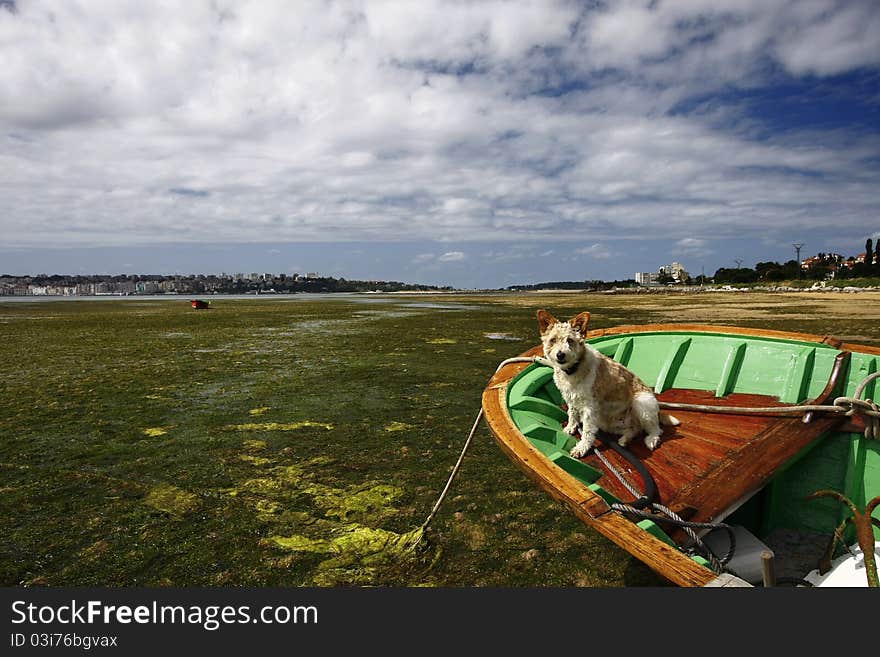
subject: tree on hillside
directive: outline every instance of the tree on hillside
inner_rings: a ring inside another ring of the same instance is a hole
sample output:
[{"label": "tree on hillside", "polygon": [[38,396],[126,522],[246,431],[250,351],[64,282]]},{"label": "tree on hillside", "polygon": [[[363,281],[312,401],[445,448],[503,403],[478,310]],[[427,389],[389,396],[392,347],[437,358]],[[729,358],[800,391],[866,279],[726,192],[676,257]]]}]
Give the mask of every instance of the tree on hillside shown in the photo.
[{"label": "tree on hillside", "polygon": [[879,237],[875,245],[875,250],[874,265],[876,270],[875,274],[880,274],[880,239]]},{"label": "tree on hillside", "polygon": [[801,266],[799,262],[795,259],[791,259],[784,264],[782,268],[784,274],[786,279],[795,279],[799,277],[801,272]]},{"label": "tree on hillside", "polygon": [[814,265],[806,271],[807,278],[814,280],[822,280],[828,278],[830,271],[831,271],[829,265],[824,262]]},{"label": "tree on hillside", "polygon": [[748,268],[737,268],[733,269],[727,268],[720,268],[715,272],[714,279],[716,283],[752,283],[757,281],[758,276],[755,270]]},{"label": "tree on hillside", "polygon": [[759,262],[755,264],[755,271],[760,279],[765,279],[769,272],[778,271],[782,270],[782,265],[775,261]]},{"label": "tree on hillside", "polygon": [[[872,265],[873,253],[873,246],[872,239],[868,238],[866,241],[865,250],[865,264],[869,269]],[[877,241],[880,243],[880,240]]]}]

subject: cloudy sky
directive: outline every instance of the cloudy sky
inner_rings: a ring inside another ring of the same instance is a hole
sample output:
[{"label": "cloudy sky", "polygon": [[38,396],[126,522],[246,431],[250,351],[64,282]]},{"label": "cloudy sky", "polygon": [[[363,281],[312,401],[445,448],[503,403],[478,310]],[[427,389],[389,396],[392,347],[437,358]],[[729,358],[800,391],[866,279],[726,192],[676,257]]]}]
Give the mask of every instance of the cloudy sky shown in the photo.
[{"label": "cloudy sky", "polygon": [[79,273],[315,272],[336,276],[484,287],[557,280],[620,279],[678,260],[693,274],[764,260],[791,260],[794,242],[805,242],[802,257],[824,250],[855,256],[880,228],[880,2],[808,0],[503,1],[159,0],[0,0],[0,274]]}]

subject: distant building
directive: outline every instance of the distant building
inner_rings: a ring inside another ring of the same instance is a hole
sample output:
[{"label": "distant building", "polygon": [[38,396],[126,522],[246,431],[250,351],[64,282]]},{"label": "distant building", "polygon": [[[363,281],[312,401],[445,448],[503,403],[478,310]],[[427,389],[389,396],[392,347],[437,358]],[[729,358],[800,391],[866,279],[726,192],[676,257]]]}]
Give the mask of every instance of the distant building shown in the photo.
[{"label": "distant building", "polygon": [[635,275],[635,280],[638,285],[643,286],[651,286],[659,284],[659,273],[655,272],[637,272]]},{"label": "distant building", "polygon": [[666,274],[672,277],[676,283],[686,283],[689,278],[689,275],[683,265],[677,262],[672,262],[671,264],[660,268],[659,274]]},{"label": "distant building", "polygon": [[856,264],[860,264],[866,262],[866,252],[863,252],[854,257],[851,257],[843,262],[842,265],[851,270]]},{"label": "distant building", "polygon": [[[835,253],[829,253],[827,254],[822,253],[805,259],[801,263],[801,270],[808,271],[818,267],[823,267],[827,269],[826,277],[830,278],[834,278],[839,267],[844,266],[852,267],[854,265],[847,265],[843,255]],[[864,262],[866,254],[862,253],[856,260],[858,262]]]}]

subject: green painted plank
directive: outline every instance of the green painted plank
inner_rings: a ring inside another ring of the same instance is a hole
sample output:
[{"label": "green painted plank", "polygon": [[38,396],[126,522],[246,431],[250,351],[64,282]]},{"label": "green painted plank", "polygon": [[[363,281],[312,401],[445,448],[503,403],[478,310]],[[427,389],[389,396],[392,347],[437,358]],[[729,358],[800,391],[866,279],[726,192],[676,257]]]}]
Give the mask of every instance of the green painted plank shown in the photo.
[{"label": "green painted plank", "polygon": [[674,547],[677,547],[674,541],[666,534],[664,530],[653,521],[647,518],[638,522],[637,526],[662,541]]},{"label": "green painted plank", "polygon": [[555,431],[562,429],[562,422],[557,419],[551,418],[542,413],[537,412],[511,409],[510,414],[512,419],[521,432],[523,427],[528,427],[534,424],[538,424],[549,428]]},{"label": "green painted plank", "polygon": [[[521,408],[520,403],[525,399],[532,399],[558,406],[562,403],[561,395],[552,380],[553,374],[552,368],[537,365],[533,365],[516,376],[508,389],[508,408]],[[541,412],[535,405],[531,404],[537,412]]]},{"label": "green painted plank", "polygon": [[[863,481],[863,487],[865,491],[865,499],[868,500],[880,493],[880,440],[874,439],[865,439],[862,435],[861,440],[864,445],[864,468],[862,477]],[[874,533],[875,539],[880,540],[880,528],[874,526]],[[875,519],[879,514],[875,509],[874,515]]]},{"label": "green painted plank", "polygon": [[778,399],[783,402],[794,404],[806,399],[814,368],[816,348],[807,347],[791,355],[788,372],[782,393]]},{"label": "green painted plank", "polygon": [[543,424],[534,423],[523,427],[520,431],[534,444],[535,441],[540,441],[552,445],[558,449],[557,438],[558,430]]},{"label": "green painted plank", "polygon": [[616,350],[616,343],[601,343],[594,348],[603,355],[612,358]]},{"label": "green painted plank", "polygon": [[[864,379],[878,371],[878,357],[868,359],[863,359],[859,367],[850,374],[850,384],[848,394],[853,396],[858,386]],[[867,384],[861,395],[861,399],[876,399],[876,388],[878,380],[876,379]]]},{"label": "green painted plank", "polygon": [[545,415],[560,422],[567,420],[567,413],[558,406],[541,398],[520,396],[515,402],[509,400],[509,409],[514,410],[529,411]]},{"label": "green painted plank", "polygon": [[603,473],[583,462],[573,458],[561,450],[556,453],[548,456],[555,464],[585,484],[593,484],[601,477]]},{"label": "green painted plank", "polygon": [[747,341],[740,341],[731,345],[727,356],[722,368],[718,384],[716,388],[716,397],[723,397],[729,394],[733,391],[739,371],[745,355],[747,345]]},{"label": "green painted plank", "polygon": [[559,448],[552,444],[541,440],[532,441],[532,445],[542,453],[546,457],[551,460],[556,456],[561,454]]},{"label": "green painted plank", "polygon": [[[873,379],[865,388],[862,395],[862,399],[870,399],[877,400],[876,392],[879,379]],[[876,373],[878,369],[878,358],[874,358],[871,362],[868,374]]]},{"label": "green painted plank", "polygon": [[520,380],[520,384],[517,388],[518,394],[525,397],[534,395],[540,389],[553,379],[553,368],[540,366],[534,366],[527,370],[522,376]]},{"label": "green painted plank", "polygon": [[588,489],[601,496],[609,505],[617,503],[621,503],[619,499],[596,483],[591,483],[593,484],[588,485]]},{"label": "green painted plank", "polygon": [[674,379],[692,341],[691,337],[676,339],[667,353],[666,358],[657,377],[656,383],[654,388],[656,393],[660,393],[672,387]]},{"label": "green painted plank", "polygon": [[555,384],[551,378],[546,386],[541,390],[550,401],[560,407],[563,403],[562,396]]},{"label": "green painted plank", "polygon": [[629,337],[620,341],[617,346],[614,354],[613,359],[622,365],[626,366],[628,363],[632,353],[633,347],[633,338]]},{"label": "green painted plank", "polygon": [[780,527],[802,531],[831,534],[841,519],[844,509],[837,501],[827,498],[808,500],[808,496],[819,490],[830,489],[846,493],[848,486],[846,481],[854,456],[851,452],[851,435],[835,432],[816,442],[783,470],[777,474],[766,489],[762,527],[763,536]]}]

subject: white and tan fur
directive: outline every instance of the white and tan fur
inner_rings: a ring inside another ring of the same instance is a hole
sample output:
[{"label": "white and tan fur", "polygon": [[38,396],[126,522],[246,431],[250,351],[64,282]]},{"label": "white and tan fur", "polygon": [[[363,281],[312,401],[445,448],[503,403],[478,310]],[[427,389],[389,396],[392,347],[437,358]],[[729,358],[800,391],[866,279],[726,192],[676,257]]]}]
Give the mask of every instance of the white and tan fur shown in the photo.
[{"label": "white and tan fur", "polygon": [[653,392],[639,377],[622,365],[602,354],[584,341],[590,317],[590,312],[582,312],[567,322],[560,321],[544,310],[538,310],[537,315],[545,357],[552,363],[554,370],[554,381],[568,407],[568,418],[565,432],[574,436],[580,426],[581,438],[570,452],[573,457],[582,458],[593,447],[598,430],[620,435],[619,444],[625,446],[640,432],[645,431],[644,443],[651,451],[660,443],[662,430],[659,425],[675,426],[681,423],[675,417],[660,412],[658,402]]}]

